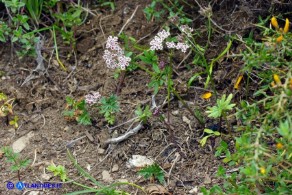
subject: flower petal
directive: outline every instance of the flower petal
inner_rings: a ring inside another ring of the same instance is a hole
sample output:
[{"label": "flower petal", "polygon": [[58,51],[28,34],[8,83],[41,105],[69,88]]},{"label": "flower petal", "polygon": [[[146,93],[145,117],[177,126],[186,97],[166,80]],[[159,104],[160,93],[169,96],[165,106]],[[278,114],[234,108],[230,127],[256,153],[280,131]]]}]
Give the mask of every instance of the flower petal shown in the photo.
[{"label": "flower petal", "polygon": [[281,81],[278,75],[277,74],[273,74],[273,78],[277,86],[278,85],[282,85]]},{"label": "flower petal", "polygon": [[238,89],[240,83],[243,77],[243,75],[240,75],[237,79],[236,83],[234,85],[234,89]]},{"label": "flower petal", "polygon": [[211,92],[207,92],[205,93],[200,97],[204,99],[209,99],[212,95],[212,93]]},{"label": "flower petal", "polygon": [[285,24],[283,32],[286,33],[289,31],[289,20],[290,19],[286,18]]},{"label": "flower petal", "polygon": [[283,35],[280,35],[276,40],[277,43],[280,43],[283,39]]},{"label": "flower petal", "polygon": [[279,27],[276,17],[273,16],[271,20],[271,22],[272,26],[278,30],[279,28]]}]

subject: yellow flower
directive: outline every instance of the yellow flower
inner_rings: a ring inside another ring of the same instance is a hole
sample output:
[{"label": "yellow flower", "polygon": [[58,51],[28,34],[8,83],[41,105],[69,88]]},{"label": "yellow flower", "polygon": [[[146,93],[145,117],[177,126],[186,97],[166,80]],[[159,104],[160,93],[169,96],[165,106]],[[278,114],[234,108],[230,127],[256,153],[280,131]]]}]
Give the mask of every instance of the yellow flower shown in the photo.
[{"label": "yellow flower", "polygon": [[283,35],[281,34],[276,40],[277,43],[280,43],[283,39]]},{"label": "yellow flower", "polygon": [[289,20],[290,19],[286,18],[285,24],[283,32],[286,33],[289,31]]},{"label": "yellow flower", "polygon": [[204,99],[209,99],[212,95],[212,93],[211,92],[207,92],[205,93],[200,97]]},{"label": "yellow flower", "polygon": [[272,81],[271,84],[272,87],[275,87],[276,85],[274,81]]},{"label": "yellow flower", "polygon": [[263,167],[260,168],[260,173],[265,174],[266,173],[266,169]]},{"label": "yellow flower", "polygon": [[282,143],[277,143],[276,146],[277,149],[283,149],[284,147]]},{"label": "yellow flower", "polygon": [[278,86],[283,84],[281,82],[281,81],[278,75],[277,74],[273,74],[273,78],[277,86],[278,84]]},{"label": "yellow flower", "polygon": [[279,26],[276,18],[273,16],[271,20],[271,22],[272,26],[278,30],[279,28]]},{"label": "yellow flower", "polygon": [[234,89],[238,89],[240,83],[243,77],[243,75],[240,75],[237,79],[236,83],[234,85]]}]

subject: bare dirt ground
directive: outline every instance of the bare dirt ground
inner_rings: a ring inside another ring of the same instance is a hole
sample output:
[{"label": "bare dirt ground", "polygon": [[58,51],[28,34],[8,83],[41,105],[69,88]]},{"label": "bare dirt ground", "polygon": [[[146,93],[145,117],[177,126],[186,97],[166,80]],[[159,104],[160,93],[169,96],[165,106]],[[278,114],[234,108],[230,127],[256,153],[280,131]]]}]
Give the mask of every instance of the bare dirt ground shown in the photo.
[{"label": "bare dirt ground", "polygon": [[[117,9],[112,13],[103,9],[99,15],[89,17],[86,22],[75,30],[77,41],[76,56],[67,56],[69,47],[60,47],[61,57],[69,71],[65,72],[56,64],[54,58],[50,58],[52,43],[49,39],[45,44],[44,55],[46,59],[46,74],[40,74],[32,71],[36,65],[35,60],[27,58],[19,60],[16,56],[11,53],[12,48],[8,44],[0,46],[1,57],[0,62],[0,70],[4,72],[0,81],[0,90],[9,96],[16,98],[14,109],[20,119],[19,128],[15,129],[7,124],[6,118],[0,118],[0,146],[9,146],[21,137],[29,134],[31,137],[21,155],[32,160],[31,164],[21,172],[21,180],[27,182],[60,182],[59,178],[54,176],[45,169],[51,162],[65,166],[68,171],[68,177],[82,183],[90,185],[92,184],[81,177],[68,158],[66,152],[66,145],[71,141],[86,135],[69,148],[79,164],[101,183],[108,184],[119,181],[129,181],[144,187],[151,183],[137,174],[137,170],[127,168],[126,161],[134,155],[144,155],[153,159],[166,171],[166,182],[165,187],[170,194],[188,194],[191,189],[222,183],[216,177],[216,171],[222,159],[214,157],[214,151],[221,138],[211,138],[205,147],[201,147],[198,142],[202,132],[193,116],[175,98],[171,103],[170,126],[168,127],[158,118],[153,117],[138,134],[133,136],[121,143],[105,147],[103,143],[107,138],[122,134],[126,131],[129,126],[122,126],[110,132],[104,120],[93,115],[94,122],[92,126],[82,126],[74,122],[65,120],[62,114],[65,107],[65,96],[71,96],[77,99],[82,97],[91,91],[98,91],[103,95],[115,94],[118,81],[113,78],[113,71],[107,68],[102,58],[104,44],[108,35],[117,34],[138,5],[138,10],[134,17],[126,27],[123,32],[132,36],[146,44],[158,31],[164,21],[156,22],[147,22],[142,10],[150,1],[134,1],[116,1]],[[236,33],[244,37],[252,31],[256,37],[258,31],[252,24],[257,21],[259,15],[264,17],[281,9],[288,9],[290,5],[282,4],[272,4],[265,1],[211,1],[213,9],[213,18],[217,25],[226,30],[225,32],[218,28],[212,37],[210,50],[206,59],[211,59],[217,56],[226,46],[225,36],[229,33]],[[135,117],[134,112],[137,105],[146,103],[151,101],[152,90],[147,85],[150,79],[149,75],[141,70],[126,75],[119,97],[121,109],[117,116],[116,125]],[[187,69],[186,65],[191,61],[187,59],[179,70],[179,74],[175,80],[177,86],[184,99],[192,106],[195,102],[205,108],[213,104],[215,97],[208,101],[201,100],[200,96],[204,91],[200,89],[191,88],[187,90],[183,84],[200,68]],[[231,62],[223,59],[216,68],[215,82],[221,84],[216,88],[221,94],[232,92],[232,83],[237,76],[241,61]],[[0,158],[0,194],[33,194],[29,190],[23,191],[6,189],[6,181],[17,181],[17,174],[9,169],[9,165],[5,160]],[[191,15],[193,19],[194,27],[202,32],[206,31],[205,20],[198,12],[199,8],[193,3],[194,7],[187,7],[185,11]],[[62,194],[81,189],[70,183],[64,183],[60,189],[37,191],[38,194]],[[156,97],[156,104],[162,104],[165,98],[165,94],[162,90]],[[122,187],[131,194],[141,194],[131,187]],[[232,47],[232,52],[236,53],[240,51],[241,44]],[[36,76],[24,84],[25,79],[31,74]],[[102,177],[105,170],[110,174],[110,178]],[[235,98],[239,99],[243,91],[237,93]],[[216,121],[208,121],[207,125],[214,125]],[[160,111],[167,114],[167,106]],[[204,1],[200,1],[203,6],[209,5]],[[177,59],[178,63],[185,57],[181,55],[181,59]],[[203,82],[196,85],[203,88]]]}]

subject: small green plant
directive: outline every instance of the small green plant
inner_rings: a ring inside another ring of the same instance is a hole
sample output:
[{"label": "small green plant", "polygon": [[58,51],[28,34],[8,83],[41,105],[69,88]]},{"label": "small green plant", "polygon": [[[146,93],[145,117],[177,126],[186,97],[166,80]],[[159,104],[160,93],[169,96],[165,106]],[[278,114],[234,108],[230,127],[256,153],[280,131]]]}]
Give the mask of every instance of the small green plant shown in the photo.
[{"label": "small green plant", "polygon": [[107,0],[98,0],[99,5],[103,7],[110,7],[113,12],[115,9],[115,3],[111,1]]},{"label": "small green plant", "polygon": [[119,105],[117,100],[117,96],[115,95],[111,95],[110,97],[106,98],[107,97],[102,97],[100,101],[100,104],[98,105],[99,111],[100,114],[104,114],[103,115],[108,123],[112,125],[115,121],[115,116],[113,115],[119,111]]},{"label": "small green plant", "polygon": [[13,105],[14,99],[8,99],[8,98],[5,93],[0,92],[0,117],[2,117],[13,118],[9,120],[9,124],[15,127],[16,128],[18,128],[18,116],[14,114],[13,109]]},{"label": "small green plant", "polygon": [[170,68],[164,67],[159,68],[158,59],[157,54],[156,56],[155,51],[150,50],[148,51],[144,51],[143,55],[139,56],[140,60],[146,64],[148,64],[152,66],[152,71],[153,69],[151,80],[148,85],[150,87],[154,88],[154,94],[157,94],[159,90],[167,81],[167,77],[169,69]]},{"label": "small green plant", "polygon": [[66,171],[64,166],[60,165],[56,166],[55,164],[52,164],[48,166],[47,169],[48,171],[53,172],[54,176],[60,176],[60,179],[63,181],[61,182],[65,182],[68,178],[67,177]]},{"label": "small green plant", "polygon": [[164,14],[164,10],[158,11],[156,9],[157,0],[153,0],[150,5],[149,5],[143,10],[145,14],[146,18],[148,21],[152,21],[154,18],[159,20],[160,19],[162,14]]},{"label": "small green plant", "polygon": [[26,5],[25,4],[22,0],[1,0],[5,5],[7,7],[11,9],[12,13],[14,13],[14,14],[18,12],[20,9],[21,8]]},{"label": "small green plant", "polygon": [[29,13],[31,18],[32,18],[38,26],[39,23],[39,19],[42,12],[43,6],[43,0],[25,0],[25,5]]},{"label": "small green plant", "polygon": [[63,113],[67,120],[76,120],[79,124],[86,125],[91,125],[90,115],[89,114],[87,110],[85,101],[84,99],[78,100],[74,100],[74,99],[70,97],[66,97],[66,102],[67,104],[64,112]]},{"label": "small green plant", "polygon": [[119,186],[126,185],[128,185],[134,187],[140,190],[144,193],[146,194],[146,192],[139,186],[133,183],[125,182],[119,182],[106,186],[99,182],[81,167],[77,162],[77,161],[69,150],[67,150],[67,155],[68,157],[80,174],[82,176],[91,181],[91,182],[94,186],[92,187],[72,180],[67,176],[65,167],[61,165],[56,166],[55,164],[49,165],[47,168],[48,171],[52,172],[55,176],[59,176],[63,183],[64,182],[71,183],[84,189],[84,190],[77,191],[69,193],[65,195],[84,194],[94,193],[97,195],[101,194],[106,195],[128,195],[130,194],[124,191],[115,189]]},{"label": "small green plant", "polygon": [[146,166],[146,167],[141,169],[138,173],[143,176],[144,176],[145,179],[155,179],[155,178],[162,184],[166,183],[165,182],[164,177],[164,173],[163,171],[158,164],[154,164],[152,165]]},{"label": "small green plant", "polygon": [[224,118],[228,125],[229,132],[231,132],[229,124],[227,118],[227,111],[233,110],[231,109],[237,104],[231,104],[231,99],[232,101],[233,94],[229,94],[227,98],[225,93],[221,98],[216,101],[217,105],[216,105],[212,107],[208,107],[208,109],[206,112],[208,115],[208,117],[217,118],[219,118],[220,122],[219,124],[219,128],[221,128],[222,121],[222,117]]},{"label": "small green plant", "polygon": [[[75,45],[75,41],[73,27],[83,24],[84,19],[84,13],[79,0],[77,5],[73,1],[70,3],[65,3],[59,0],[50,0],[46,1],[40,0],[0,0],[6,7],[6,12],[4,17],[0,24],[0,41],[3,42],[11,41],[17,48],[16,52],[20,58],[27,55],[31,56],[35,56],[35,45],[38,41],[37,33],[50,30],[58,30],[66,44],[70,44],[74,49]],[[47,27],[39,28],[41,26],[45,26]],[[42,14],[46,17],[41,17]],[[55,41],[55,48],[57,46]]]},{"label": "small green plant", "polygon": [[209,135],[204,136],[200,141],[201,146],[204,146],[206,143],[208,138],[214,136],[220,136],[220,132],[211,130],[212,129],[203,129],[205,130],[203,131]]},{"label": "small green plant", "polygon": [[37,38],[33,35],[35,34],[28,34],[28,33],[31,29],[30,25],[29,24],[29,17],[25,14],[20,13],[20,9],[22,9],[25,5],[26,4],[22,1],[16,0],[3,0],[2,2],[4,3],[7,9],[7,12],[11,15],[10,22],[4,22],[4,21],[0,23],[1,27],[0,34],[0,41],[5,42],[10,39],[12,43],[16,44],[16,45],[20,46],[21,50],[16,53],[21,57],[25,55],[33,55],[35,54],[34,47],[35,42],[36,44]]},{"label": "small green plant", "polygon": [[144,110],[143,111],[140,105],[139,106],[135,112],[135,114],[139,117],[139,121],[143,121],[141,122],[146,123],[148,119],[152,116],[152,113],[150,109],[149,105],[146,106]]},{"label": "small green plant", "polygon": [[19,153],[15,153],[11,147],[4,147],[1,149],[4,154],[5,158],[6,156],[6,161],[12,164],[13,165],[9,168],[13,171],[17,171],[17,173],[19,181],[21,181],[20,174],[20,170],[23,169],[24,169],[29,165],[30,161],[29,159],[25,159],[21,157]]}]

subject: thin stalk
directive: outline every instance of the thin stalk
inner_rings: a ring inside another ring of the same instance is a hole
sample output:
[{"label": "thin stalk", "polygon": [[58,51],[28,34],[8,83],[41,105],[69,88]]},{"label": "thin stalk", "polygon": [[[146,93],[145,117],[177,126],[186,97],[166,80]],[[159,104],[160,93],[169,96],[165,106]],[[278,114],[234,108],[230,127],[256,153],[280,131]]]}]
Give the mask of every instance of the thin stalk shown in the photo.
[{"label": "thin stalk", "polygon": [[204,124],[204,120],[196,115],[192,110],[185,102],[180,96],[174,89],[172,89],[172,93],[174,93],[174,94],[179,100],[188,111],[195,117],[202,127]]},{"label": "thin stalk", "polygon": [[[170,123],[170,96],[172,87],[172,83],[171,83],[173,67],[172,68],[172,63],[168,66],[168,70],[167,85],[167,93],[168,109],[168,123]],[[171,56],[173,55],[170,55],[170,63],[171,61]]]},{"label": "thin stalk", "polygon": [[20,170],[17,170],[18,180],[21,181],[20,174]]},{"label": "thin stalk", "polygon": [[64,71],[67,71],[66,67],[64,65],[59,58],[58,48],[56,39],[55,26],[53,26],[53,34],[55,49],[56,53],[56,57],[59,64]]}]

